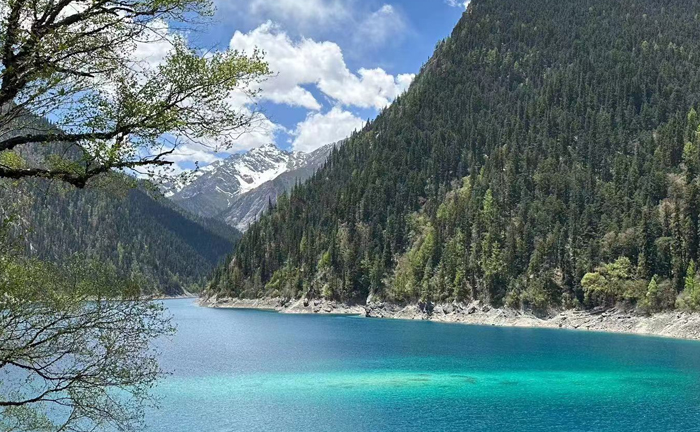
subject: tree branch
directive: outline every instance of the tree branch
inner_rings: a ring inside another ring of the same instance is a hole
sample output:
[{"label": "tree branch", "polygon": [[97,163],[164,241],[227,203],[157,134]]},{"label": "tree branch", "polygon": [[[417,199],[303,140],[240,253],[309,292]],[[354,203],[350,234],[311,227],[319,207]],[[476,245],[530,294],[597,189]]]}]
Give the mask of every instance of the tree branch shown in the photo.
[{"label": "tree branch", "polygon": [[57,170],[38,168],[21,168],[17,169],[0,166],[0,178],[18,179],[29,178],[43,178],[60,180],[70,184],[78,188],[84,188],[89,180],[93,177],[108,172],[113,169],[137,168],[144,166],[170,166],[174,162],[157,159],[142,160],[101,165],[94,168],[89,169],[82,173],[77,173],[73,171],[63,170]]},{"label": "tree branch", "polygon": [[12,150],[19,145],[36,143],[65,142],[79,142],[84,140],[97,139],[105,140],[113,138],[120,134],[125,132],[124,128],[118,128],[108,132],[75,133],[75,134],[59,132],[59,131],[48,133],[21,135],[0,141],[0,151]]}]

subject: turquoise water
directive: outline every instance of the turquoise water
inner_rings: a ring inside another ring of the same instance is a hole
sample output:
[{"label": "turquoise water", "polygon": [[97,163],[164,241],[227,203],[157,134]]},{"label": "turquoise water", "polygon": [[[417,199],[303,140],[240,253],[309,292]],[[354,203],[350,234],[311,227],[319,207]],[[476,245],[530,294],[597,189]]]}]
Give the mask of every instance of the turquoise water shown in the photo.
[{"label": "turquoise water", "polygon": [[162,365],[173,374],[155,389],[161,400],[161,408],[147,414],[148,432],[203,431],[543,431],[700,431],[700,343],[638,336],[539,329],[518,329],[457,325],[338,316],[285,315],[251,310],[220,310],[195,307],[192,300],[165,301],[179,328],[177,337],[162,344]]}]

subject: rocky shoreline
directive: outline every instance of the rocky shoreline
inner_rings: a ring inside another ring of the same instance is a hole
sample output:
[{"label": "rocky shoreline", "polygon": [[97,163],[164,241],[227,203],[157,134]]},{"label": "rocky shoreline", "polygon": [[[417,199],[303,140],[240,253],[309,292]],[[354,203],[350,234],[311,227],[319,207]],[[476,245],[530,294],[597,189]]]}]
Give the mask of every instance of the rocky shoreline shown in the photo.
[{"label": "rocky shoreline", "polygon": [[200,306],[219,308],[237,308],[271,310],[283,313],[322,314],[351,314],[371,318],[382,318],[420,320],[428,320],[437,322],[514,327],[543,328],[553,328],[648,335],[685,339],[700,340],[700,314],[676,311],[664,312],[649,316],[639,315],[633,312],[616,309],[587,311],[577,310],[567,310],[552,314],[546,318],[539,317],[530,312],[506,308],[495,308],[477,301],[469,303],[427,304],[412,304],[404,306],[381,302],[370,302],[365,305],[351,305],[319,299],[311,300],[306,299],[290,300],[279,298],[249,299],[220,299],[213,297],[199,300]]},{"label": "rocky shoreline", "polygon": [[151,300],[167,300],[190,299],[195,299],[199,298],[198,294],[185,291],[183,294],[175,295],[169,295],[161,293],[159,294],[154,294],[143,296],[144,299]]},{"label": "rocky shoreline", "polygon": [[366,316],[366,307],[362,305],[349,305],[333,301],[322,300],[318,299],[314,300],[303,299],[291,300],[280,298],[246,299],[232,298],[226,298],[220,299],[216,297],[202,298],[198,301],[199,306],[218,308],[249,309],[272,310],[282,313],[293,314],[340,314],[359,315]]}]

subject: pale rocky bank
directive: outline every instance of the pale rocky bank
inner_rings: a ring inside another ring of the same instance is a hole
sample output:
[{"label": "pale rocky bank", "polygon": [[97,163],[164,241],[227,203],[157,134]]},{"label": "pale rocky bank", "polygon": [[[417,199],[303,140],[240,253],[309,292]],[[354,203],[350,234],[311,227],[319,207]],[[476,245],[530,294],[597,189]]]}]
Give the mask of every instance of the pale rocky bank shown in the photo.
[{"label": "pale rocky bank", "polygon": [[363,305],[349,305],[333,301],[321,300],[308,300],[304,299],[292,300],[280,298],[247,299],[231,298],[218,298],[215,296],[207,298],[200,298],[198,302],[200,306],[219,308],[248,309],[273,310],[281,313],[294,314],[349,314],[366,316],[366,307]]},{"label": "pale rocky bank", "polygon": [[382,302],[370,302],[365,305],[350,305],[337,302],[318,299],[308,299],[290,300],[279,298],[247,299],[209,297],[198,300],[201,306],[220,308],[237,308],[271,310],[283,313],[318,314],[352,314],[372,318],[382,318],[420,320],[428,320],[437,322],[514,327],[545,328],[554,328],[649,335],[686,339],[700,340],[700,314],[677,311],[662,312],[648,316],[618,309],[586,311],[580,310],[565,310],[543,318],[530,312],[506,308],[495,308],[477,301],[469,303],[427,304],[412,304],[404,306]]}]

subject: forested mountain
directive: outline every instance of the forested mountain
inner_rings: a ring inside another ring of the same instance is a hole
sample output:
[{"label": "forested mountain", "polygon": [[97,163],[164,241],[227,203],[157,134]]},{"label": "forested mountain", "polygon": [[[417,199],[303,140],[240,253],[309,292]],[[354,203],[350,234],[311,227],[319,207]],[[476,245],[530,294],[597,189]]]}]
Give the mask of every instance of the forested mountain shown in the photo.
[{"label": "forested mountain", "polygon": [[62,262],[75,255],[95,259],[107,265],[114,265],[122,275],[135,277],[142,281],[144,292],[172,294],[182,294],[184,290],[196,290],[225,256],[231,253],[240,234],[223,223],[188,215],[161,196],[141,186],[133,189],[133,182],[117,178],[108,182],[102,178],[102,185],[80,190],[55,183],[35,181],[10,185],[6,183],[0,184],[0,201],[15,204],[10,206],[0,205],[0,211],[15,216],[21,237],[28,253],[42,259]]},{"label": "forested mountain", "polygon": [[680,292],[678,306],[698,307],[700,296],[694,262],[698,257],[698,171],[700,166],[697,105],[700,101],[700,2],[687,0],[532,0],[473,0],[449,39],[442,41],[409,90],[343,146],[333,151],[328,163],[307,184],[296,188],[244,235],[230,264],[217,270],[209,292],[246,298],[267,295],[322,297],[363,302],[369,294],[395,302],[482,299],[494,303],[535,308],[610,305],[622,300],[650,310],[673,307]]},{"label": "forested mountain", "polygon": [[95,259],[107,265],[114,265],[122,275],[134,277],[143,282],[143,292],[175,295],[198,289],[215,267],[233,250],[235,242],[241,234],[222,223],[189,215],[158,194],[150,191],[142,185],[132,189],[134,182],[116,178],[111,180],[101,179],[101,185],[81,190],[63,185],[41,181],[23,182],[11,185],[4,183],[0,186],[0,199],[10,206],[0,205],[0,212],[15,216],[21,237],[28,253],[42,259],[62,262],[75,255]]},{"label": "forested mountain", "polygon": [[[133,277],[142,282],[144,292],[175,295],[200,288],[212,271],[232,250],[241,233],[223,223],[188,214],[163,197],[147,184],[119,174],[101,177],[85,189],[77,189],[59,182],[52,182],[38,179],[21,181],[3,180],[0,184],[0,221],[6,218],[14,220],[14,232],[29,255],[45,260],[63,262],[74,256],[96,260],[106,265],[112,265],[124,276]],[[0,152],[0,164],[18,164],[31,167],[49,165],[58,154],[67,159],[78,159],[77,148],[69,143],[51,146],[35,145],[24,146],[15,152]],[[41,132],[55,130],[48,120],[27,114],[1,134],[6,138],[24,129]]]},{"label": "forested mountain", "polygon": [[268,144],[208,165],[186,177],[185,181],[165,186],[164,191],[166,195],[183,208],[197,215],[219,219],[242,231],[258,218],[280,194],[289,191],[296,182],[306,180],[324,163],[334,144],[328,144],[310,153],[286,151],[280,149],[273,144]]}]

